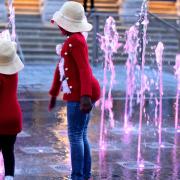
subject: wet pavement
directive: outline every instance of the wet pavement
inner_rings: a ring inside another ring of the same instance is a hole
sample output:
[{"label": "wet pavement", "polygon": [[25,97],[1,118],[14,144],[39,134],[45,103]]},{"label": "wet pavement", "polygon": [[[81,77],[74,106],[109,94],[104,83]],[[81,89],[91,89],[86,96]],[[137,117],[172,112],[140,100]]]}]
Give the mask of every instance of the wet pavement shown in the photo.
[{"label": "wet pavement", "polygon": [[[30,64],[26,65],[24,69],[19,75],[19,96],[21,99],[28,98],[38,98],[44,99],[51,85],[54,72],[56,66],[56,62],[51,63],[53,64]],[[163,68],[163,79],[164,93],[164,97],[170,97],[175,96],[176,92],[176,83],[177,85],[176,79],[174,75],[174,71],[173,66],[167,67],[168,66],[164,67]],[[125,65],[117,65],[116,64],[115,69],[116,74],[115,83],[113,87],[114,96],[117,97],[123,97],[125,96],[126,84],[126,70]],[[96,66],[91,67],[95,76],[101,84],[102,86],[103,82],[103,66],[104,65],[100,64]],[[146,66],[145,69],[145,73],[148,77],[150,79],[156,79],[157,75],[157,67],[153,65],[154,66]],[[108,72],[106,77],[110,78],[110,72]]]},{"label": "wet pavement", "polygon": [[[158,144],[158,135],[154,114],[155,116],[154,102],[148,99],[145,103],[146,114],[143,118],[143,122],[141,148],[141,155],[143,163],[143,167],[137,169],[137,155],[139,132],[138,133],[139,117],[139,105],[133,102],[133,117],[130,122],[135,129],[128,133],[124,132],[123,128],[125,83],[125,68],[122,66],[117,66],[117,83],[114,88],[113,92],[114,94],[113,107],[115,126],[111,127],[107,111],[105,118],[105,126],[106,130],[104,135],[106,144],[104,149],[99,149],[99,137],[101,112],[99,106],[94,109],[92,113],[92,118],[89,127],[89,139],[91,143],[93,163],[92,166],[92,172],[94,180],[172,180],[180,180],[180,133],[174,133],[175,102],[176,82],[174,75],[169,71],[164,72],[163,77],[164,84],[163,115],[163,123],[162,138],[163,146],[160,148]],[[23,111],[24,121],[23,132],[18,135],[15,151],[16,155],[16,173],[15,180],[53,180],[68,179],[70,172],[70,166],[69,147],[66,128],[66,104],[59,100],[56,107],[50,114],[47,110],[48,104],[48,92],[52,79],[52,74],[54,69],[54,65],[49,65],[27,65],[24,71],[20,73],[19,90],[19,97],[21,106]],[[94,66],[93,70],[97,78],[102,82],[102,68]],[[147,69],[147,73],[151,74],[152,70]]]}]

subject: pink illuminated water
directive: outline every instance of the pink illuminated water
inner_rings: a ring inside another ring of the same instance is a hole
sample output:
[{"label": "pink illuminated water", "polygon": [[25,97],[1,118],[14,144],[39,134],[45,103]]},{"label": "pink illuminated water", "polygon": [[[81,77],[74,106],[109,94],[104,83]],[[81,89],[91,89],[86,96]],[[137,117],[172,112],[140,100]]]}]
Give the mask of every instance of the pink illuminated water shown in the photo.
[{"label": "pink illuminated water", "polygon": [[163,56],[164,46],[162,42],[159,42],[155,50],[156,57],[156,61],[158,66],[159,74],[159,100],[158,105],[159,103],[159,109],[158,124],[159,141],[159,145],[161,145],[162,141],[162,136],[161,138],[162,134],[162,104],[163,88],[162,72],[162,62]]},{"label": "pink illuminated water", "polygon": [[142,58],[141,69],[141,79],[140,96],[140,105],[139,122],[139,128],[138,141],[137,160],[139,164],[142,160],[141,153],[142,130],[142,121],[143,113],[144,99],[144,93],[145,89],[144,84],[146,84],[145,79],[144,71],[145,61],[145,54],[147,41],[146,37],[147,31],[148,22],[147,15],[147,1],[144,1],[142,5],[141,10],[140,18],[141,18],[144,20],[140,23],[143,24],[143,37],[142,50],[142,55],[141,60]]},{"label": "pink illuminated water", "polygon": [[176,99],[175,118],[175,129],[177,130],[179,129],[180,131],[179,122],[179,113],[178,115],[179,111],[179,106],[180,90],[180,54],[177,54],[176,57],[176,63],[174,67],[175,71],[175,74],[177,78],[177,90]]},{"label": "pink illuminated water", "polygon": [[[112,58],[113,54],[117,52],[117,51],[120,46],[119,40],[119,36],[117,31],[116,28],[115,20],[111,17],[109,17],[106,21],[106,23],[104,29],[104,35],[102,35],[98,34],[98,38],[100,43],[100,47],[104,52],[105,56],[104,69],[103,87],[102,92],[101,109],[102,113],[101,112],[101,117],[100,136],[100,147],[103,148],[104,148],[105,144],[105,138],[104,136],[106,132],[105,127],[105,120],[104,122],[105,116],[105,110],[107,109],[109,113],[110,122],[110,126],[113,127],[114,127],[114,115],[112,110],[113,106],[112,95],[112,91],[113,85],[115,81],[115,73],[114,64]],[[108,96],[106,99],[106,93],[108,82],[107,73],[109,70],[111,74],[110,76],[110,80],[108,92]]]},{"label": "pink illuminated water", "polygon": [[0,37],[6,39],[6,40],[10,40],[11,42],[11,40],[15,42],[16,40],[16,32],[15,17],[15,10],[13,6],[13,0],[9,0],[8,3],[9,15],[9,19],[8,28],[11,26],[12,29],[11,34],[10,36],[10,31],[7,29],[3,30],[0,34]]},{"label": "pink illuminated water", "polygon": [[15,42],[16,40],[16,32],[15,17],[15,10],[13,6],[13,4],[14,0],[10,0],[8,1],[9,15],[9,25],[11,25],[12,29],[11,36],[11,40]]},{"label": "pink illuminated water", "polygon": [[136,26],[132,26],[126,33],[126,42],[124,48],[126,53],[128,54],[128,58],[126,62],[127,75],[126,80],[126,96],[125,105],[124,122],[124,126],[125,132],[129,127],[129,118],[131,118],[132,112],[132,104],[135,88],[135,68],[137,61],[137,57],[138,39],[138,30]]},{"label": "pink illuminated water", "polygon": [[0,176],[3,176],[4,174],[4,164],[2,154],[0,151]]}]

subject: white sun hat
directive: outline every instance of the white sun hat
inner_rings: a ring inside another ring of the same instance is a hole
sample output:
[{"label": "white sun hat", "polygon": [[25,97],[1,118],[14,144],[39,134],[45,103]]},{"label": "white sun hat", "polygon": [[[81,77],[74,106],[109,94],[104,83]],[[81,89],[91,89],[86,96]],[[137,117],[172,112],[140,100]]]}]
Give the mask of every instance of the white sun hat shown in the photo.
[{"label": "white sun hat", "polygon": [[0,38],[0,73],[3,74],[9,75],[14,74],[18,72],[24,68],[24,66],[16,52],[16,43],[12,42],[11,41]]},{"label": "white sun hat", "polygon": [[85,14],[84,8],[80,3],[72,1],[68,1],[63,4],[63,5],[60,9],[60,10],[55,12],[53,16],[52,21],[53,22],[57,23],[57,25],[58,25],[64,29],[69,32],[75,33],[76,32],[86,32],[91,30],[92,29],[92,25],[89,23],[88,22],[86,17]]}]

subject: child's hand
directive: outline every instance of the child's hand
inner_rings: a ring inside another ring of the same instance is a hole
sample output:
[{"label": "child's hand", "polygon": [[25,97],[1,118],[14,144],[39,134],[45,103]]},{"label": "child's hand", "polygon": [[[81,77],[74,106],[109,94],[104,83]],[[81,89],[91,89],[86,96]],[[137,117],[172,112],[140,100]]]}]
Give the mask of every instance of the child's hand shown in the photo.
[{"label": "child's hand", "polygon": [[48,110],[50,111],[55,107],[56,103],[56,97],[51,97],[49,104]]},{"label": "child's hand", "polygon": [[59,44],[57,45],[56,46],[56,53],[57,55],[61,55],[62,45],[63,44]]},{"label": "child's hand", "polygon": [[91,98],[88,96],[82,96],[80,102],[80,110],[85,113],[89,113],[92,109],[92,105]]}]

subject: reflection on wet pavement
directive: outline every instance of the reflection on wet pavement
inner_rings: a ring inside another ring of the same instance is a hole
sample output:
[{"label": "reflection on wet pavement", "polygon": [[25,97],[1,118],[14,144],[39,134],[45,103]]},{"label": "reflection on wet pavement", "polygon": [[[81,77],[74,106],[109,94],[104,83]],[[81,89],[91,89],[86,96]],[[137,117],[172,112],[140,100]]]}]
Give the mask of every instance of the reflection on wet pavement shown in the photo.
[{"label": "reflection on wet pavement", "polygon": [[[99,142],[100,114],[100,106],[93,110],[91,122],[89,128],[89,137],[92,148],[93,165],[92,167],[94,180],[133,180],[137,179],[141,180],[176,180],[180,179],[180,133],[173,131],[174,123],[174,107],[175,99],[167,99],[163,100],[163,117],[162,146],[159,148],[158,141],[158,135],[157,128],[154,124],[152,105],[147,100],[146,105],[146,111],[149,112],[147,116],[143,118],[143,126],[141,151],[144,163],[137,170],[137,151],[138,129],[138,106],[134,106],[133,119],[131,119],[131,123],[134,128],[133,132],[125,132],[122,130],[123,124],[124,100],[120,99],[117,99],[113,101],[114,105],[115,128],[111,129],[111,128],[107,117],[105,122],[108,130],[105,134],[106,144],[105,149],[99,149]],[[50,113],[47,111],[48,101],[21,101],[24,117],[24,126],[23,131],[18,137],[15,150],[16,154],[16,175],[15,180],[49,180],[68,179],[70,172],[70,166],[69,147],[66,128],[66,110],[65,103],[59,102],[55,110]],[[0,174],[3,174],[3,168],[0,168]],[[0,157],[0,163],[2,164],[1,159]]]}]

